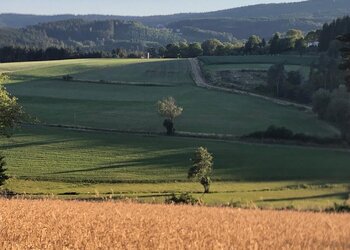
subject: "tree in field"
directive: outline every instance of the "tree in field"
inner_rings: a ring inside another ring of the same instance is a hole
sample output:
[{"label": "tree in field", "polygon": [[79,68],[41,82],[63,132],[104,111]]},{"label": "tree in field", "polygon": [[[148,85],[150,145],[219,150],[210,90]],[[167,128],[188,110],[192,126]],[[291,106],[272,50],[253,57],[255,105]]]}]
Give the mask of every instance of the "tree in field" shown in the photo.
[{"label": "tree in field", "polygon": [[268,73],[268,83],[275,92],[275,94],[277,97],[281,97],[281,90],[286,81],[286,77],[284,65],[283,63],[278,63],[280,64],[273,65],[269,68]]},{"label": "tree in field", "polygon": [[0,77],[0,135],[9,137],[12,135],[13,131],[18,124],[22,121],[24,113],[21,106],[17,103],[17,98],[11,96],[1,84],[8,80],[8,76],[1,74]]},{"label": "tree in field", "polygon": [[6,169],[5,168],[6,164],[4,156],[3,157],[0,153],[0,185],[1,187],[8,178],[9,180],[9,178],[5,173]]},{"label": "tree in field", "polygon": [[163,117],[165,117],[165,121],[164,119],[163,125],[166,129],[168,135],[174,135],[175,131],[174,125],[174,121],[177,117],[181,115],[183,111],[182,107],[177,106],[176,101],[173,97],[167,97],[160,101],[158,101],[157,105],[158,113]]},{"label": "tree in field", "polygon": [[212,154],[210,154],[206,148],[200,147],[196,150],[196,151],[192,159],[191,158],[192,164],[192,166],[189,170],[188,174],[188,178],[198,180],[200,183],[204,188],[204,193],[209,193],[210,189],[211,181],[211,177],[213,166],[213,158]]},{"label": "tree in field", "polygon": [[325,119],[326,117],[328,107],[331,100],[331,93],[327,90],[323,89],[319,89],[319,90],[315,92],[312,98],[312,102],[313,110],[318,116],[321,119]]},{"label": "tree in field", "polygon": [[327,120],[335,124],[340,130],[342,134],[343,139],[344,139],[350,142],[350,93],[348,93],[346,88],[344,85],[340,85],[338,89],[334,90],[332,93],[331,100],[328,106],[327,111]]}]

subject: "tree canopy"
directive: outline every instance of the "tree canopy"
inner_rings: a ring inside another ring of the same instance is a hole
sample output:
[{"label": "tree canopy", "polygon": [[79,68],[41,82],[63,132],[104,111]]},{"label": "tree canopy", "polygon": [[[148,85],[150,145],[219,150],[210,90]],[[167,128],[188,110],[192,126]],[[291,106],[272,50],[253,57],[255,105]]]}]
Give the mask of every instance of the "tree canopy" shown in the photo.
[{"label": "tree canopy", "polygon": [[175,132],[174,126],[174,122],[175,118],[181,115],[183,111],[182,107],[177,106],[176,101],[173,97],[167,97],[162,100],[158,101],[157,106],[158,113],[163,117],[166,118],[163,123],[163,125],[167,130],[167,134],[172,136]]},{"label": "tree canopy", "polygon": [[17,98],[13,96],[10,95],[2,84],[3,83],[8,80],[8,76],[4,74],[1,74],[0,77],[0,129],[0,135],[9,137],[10,136],[11,136],[14,129],[18,124],[22,121],[24,113],[22,108],[17,102]]},{"label": "tree canopy", "polygon": [[188,178],[193,179],[199,180],[199,182],[203,185],[205,193],[209,193],[209,190],[211,182],[211,177],[213,165],[213,158],[212,154],[209,153],[207,149],[203,147],[199,147],[195,152],[193,157],[191,160],[192,162],[192,166],[189,170],[188,174]]}]

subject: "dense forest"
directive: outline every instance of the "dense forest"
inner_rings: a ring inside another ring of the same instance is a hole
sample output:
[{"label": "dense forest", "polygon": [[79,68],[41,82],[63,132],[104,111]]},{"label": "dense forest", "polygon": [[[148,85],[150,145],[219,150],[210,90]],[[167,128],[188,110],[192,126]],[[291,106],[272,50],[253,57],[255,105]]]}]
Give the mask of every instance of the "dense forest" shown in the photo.
[{"label": "dense forest", "polygon": [[[123,16],[120,20],[112,19],[116,16],[101,16],[97,15],[77,16],[68,15],[54,16],[39,16],[8,14],[0,15],[0,43],[0,47],[16,47],[45,50],[51,47],[63,48],[74,50],[78,48],[85,53],[100,51],[108,53],[117,48],[123,49],[130,53],[150,50],[152,55],[170,57],[186,57],[199,54],[198,50],[194,52],[188,52],[184,43],[198,49],[197,42],[202,43],[209,40],[219,40],[219,46],[213,55],[256,54],[277,54],[295,50],[304,53],[304,49],[316,41],[320,41],[319,50],[326,51],[334,45],[336,50],[336,37],[350,31],[350,17],[340,18],[343,14],[350,10],[350,1],[338,0],[311,0],[306,2],[279,4],[264,4],[206,13],[192,14],[180,14],[168,16],[138,17],[128,17],[132,21],[125,21]],[[298,39],[289,39],[288,34],[292,29],[301,32]],[[44,22],[43,23],[22,27],[25,22],[30,23]],[[334,20],[333,15],[337,15],[338,19]],[[318,12],[312,11],[314,7]]]},{"label": "dense forest", "polygon": [[167,29],[159,29],[148,27],[140,23],[132,21],[121,21],[117,20],[99,21],[86,21],[77,19],[68,20],[41,24],[20,29],[13,29],[5,28],[1,30],[0,45],[2,47],[11,45],[16,46],[42,48],[44,49],[52,46],[61,47],[79,47],[86,50],[111,50],[115,48],[120,47],[130,50],[143,50],[147,47],[165,45],[174,42],[181,41],[180,37]]}]

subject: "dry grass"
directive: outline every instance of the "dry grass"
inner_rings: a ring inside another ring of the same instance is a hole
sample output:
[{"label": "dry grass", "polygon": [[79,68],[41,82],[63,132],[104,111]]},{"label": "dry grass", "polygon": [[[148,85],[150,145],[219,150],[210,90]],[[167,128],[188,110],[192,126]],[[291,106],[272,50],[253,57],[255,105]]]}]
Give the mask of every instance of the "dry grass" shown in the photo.
[{"label": "dry grass", "polygon": [[120,203],[107,202],[103,203],[56,201],[0,200],[0,249],[326,249],[350,249],[350,214],[331,214],[276,211],[241,210],[226,208],[216,208],[181,206],[151,205]]}]

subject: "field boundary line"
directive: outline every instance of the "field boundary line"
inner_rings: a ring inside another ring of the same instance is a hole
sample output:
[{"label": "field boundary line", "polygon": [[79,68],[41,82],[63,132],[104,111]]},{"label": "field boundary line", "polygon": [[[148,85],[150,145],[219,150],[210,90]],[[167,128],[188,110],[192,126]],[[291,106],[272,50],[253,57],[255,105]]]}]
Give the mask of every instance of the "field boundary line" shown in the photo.
[{"label": "field boundary line", "polygon": [[174,87],[177,85],[173,84],[156,83],[138,82],[133,82],[119,81],[99,80],[78,79],[67,80],[57,77],[51,78],[53,80],[58,80],[67,82],[86,83],[100,84],[111,85],[133,86],[150,87]]},{"label": "field boundary line", "polygon": [[31,126],[33,127],[38,126],[52,128],[57,128],[81,132],[99,132],[110,133],[129,134],[133,135],[154,136],[159,136],[171,138],[182,138],[205,139],[210,140],[227,142],[231,142],[248,145],[258,145],[275,146],[294,147],[314,149],[334,150],[346,152],[350,152],[350,148],[345,146],[337,145],[323,145],[307,143],[304,143],[296,141],[288,141],[284,140],[278,141],[271,140],[269,141],[253,140],[249,140],[243,139],[239,136],[230,134],[201,133],[188,132],[184,131],[177,131],[174,136],[169,136],[164,132],[145,131],[139,130],[123,130],[119,129],[99,128],[90,127],[74,125],[56,124],[48,124],[42,123],[38,124],[34,123],[22,123],[22,125],[27,126]]},{"label": "field boundary line", "polygon": [[301,109],[309,111],[313,110],[310,106],[296,103],[266,96],[257,94],[251,92],[240,90],[222,87],[212,85],[208,83],[203,75],[199,62],[197,58],[191,58],[189,59],[188,59],[190,63],[192,74],[192,78],[197,86],[203,88],[205,88],[211,90],[217,90],[221,91],[235,94],[246,95],[259,98],[262,99],[284,106],[292,106]]}]

